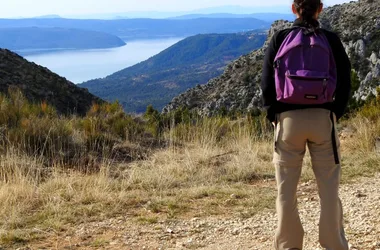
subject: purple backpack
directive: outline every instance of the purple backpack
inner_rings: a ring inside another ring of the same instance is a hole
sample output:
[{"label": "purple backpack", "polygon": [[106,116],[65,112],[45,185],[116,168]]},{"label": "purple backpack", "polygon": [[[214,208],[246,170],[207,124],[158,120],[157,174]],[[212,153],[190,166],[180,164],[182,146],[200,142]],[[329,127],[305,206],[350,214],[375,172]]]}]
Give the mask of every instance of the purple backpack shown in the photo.
[{"label": "purple backpack", "polygon": [[322,104],[332,102],[336,88],[337,82],[337,74],[335,60],[327,38],[321,30],[307,33],[305,28],[298,27],[291,31],[282,44],[274,60],[275,74],[275,80],[277,99],[280,102],[292,104]]}]

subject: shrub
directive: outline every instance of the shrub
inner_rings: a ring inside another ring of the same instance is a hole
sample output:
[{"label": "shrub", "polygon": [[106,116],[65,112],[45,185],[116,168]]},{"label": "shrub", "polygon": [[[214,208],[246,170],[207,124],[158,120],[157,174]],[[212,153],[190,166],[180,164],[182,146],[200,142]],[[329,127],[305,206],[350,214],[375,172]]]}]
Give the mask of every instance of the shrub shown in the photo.
[{"label": "shrub", "polygon": [[0,145],[1,153],[5,153],[10,150],[16,150],[21,153],[40,158],[50,166],[57,164],[67,166],[72,166],[79,165],[84,168],[90,161],[89,159],[94,156],[101,161],[103,158],[112,157],[115,145],[123,143],[125,140],[134,141],[139,141],[145,131],[145,127],[138,123],[130,116],[125,114],[121,106],[118,102],[112,103],[94,104],[85,117],[67,116],[58,116],[54,108],[50,106],[45,102],[37,104],[29,103],[18,89],[10,88],[7,96],[0,94]]},{"label": "shrub", "polygon": [[379,87],[375,90],[377,90],[377,94],[375,98],[375,96],[369,101],[365,104],[364,104],[362,108],[358,110],[357,115],[370,120],[371,121],[375,122],[380,120],[380,87]]}]

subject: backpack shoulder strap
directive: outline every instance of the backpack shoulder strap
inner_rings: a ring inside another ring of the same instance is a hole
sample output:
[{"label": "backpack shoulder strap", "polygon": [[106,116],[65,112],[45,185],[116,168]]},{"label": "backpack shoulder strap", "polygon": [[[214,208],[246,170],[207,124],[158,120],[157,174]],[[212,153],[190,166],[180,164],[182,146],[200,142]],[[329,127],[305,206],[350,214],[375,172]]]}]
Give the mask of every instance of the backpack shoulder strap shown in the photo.
[{"label": "backpack shoulder strap", "polygon": [[289,28],[289,32],[288,34],[282,42],[280,47],[278,51],[274,60],[275,62],[290,50],[295,47],[296,47],[302,42],[302,38],[300,38],[300,34],[302,37],[301,27],[297,26],[293,26],[295,27]]}]

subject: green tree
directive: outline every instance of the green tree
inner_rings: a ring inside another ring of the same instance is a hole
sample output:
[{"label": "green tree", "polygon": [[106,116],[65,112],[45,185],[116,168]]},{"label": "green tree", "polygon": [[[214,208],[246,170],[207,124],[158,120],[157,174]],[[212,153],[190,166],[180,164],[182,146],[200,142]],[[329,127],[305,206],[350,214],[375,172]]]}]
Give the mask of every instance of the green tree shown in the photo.
[{"label": "green tree", "polygon": [[155,137],[160,137],[161,133],[162,135],[163,127],[163,122],[162,117],[158,110],[154,109],[155,108],[151,105],[148,105],[145,114],[144,112],[144,117],[147,121],[148,126],[147,130],[151,132]]}]

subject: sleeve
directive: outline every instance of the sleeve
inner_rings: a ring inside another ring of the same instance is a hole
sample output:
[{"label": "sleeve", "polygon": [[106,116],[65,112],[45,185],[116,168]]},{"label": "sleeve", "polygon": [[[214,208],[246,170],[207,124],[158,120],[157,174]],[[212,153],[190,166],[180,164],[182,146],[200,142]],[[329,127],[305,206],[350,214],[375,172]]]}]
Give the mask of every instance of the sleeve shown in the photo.
[{"label": "sleeve", "polygon": [[348,104],[350,96],[351,90],[351,64],[348,56],[341,41],[337,35],[334,35],[335,39],[333,51],[337,69],[337,88],[335,94],[335,99],[333,105],[333,111],[339,120],[344,114]]},{"label": "sleeve", "polygon": [[264,59],[262,77],[261,83],[262,95],[263,106],[267,113],[267,119],[272,123],[275,119],[274,106],[276,102],[276,92],[274,74],[274,69],[273,65],[276,54],[276,39],[279,33],[276,33],[272,38],[266,52]]}]

